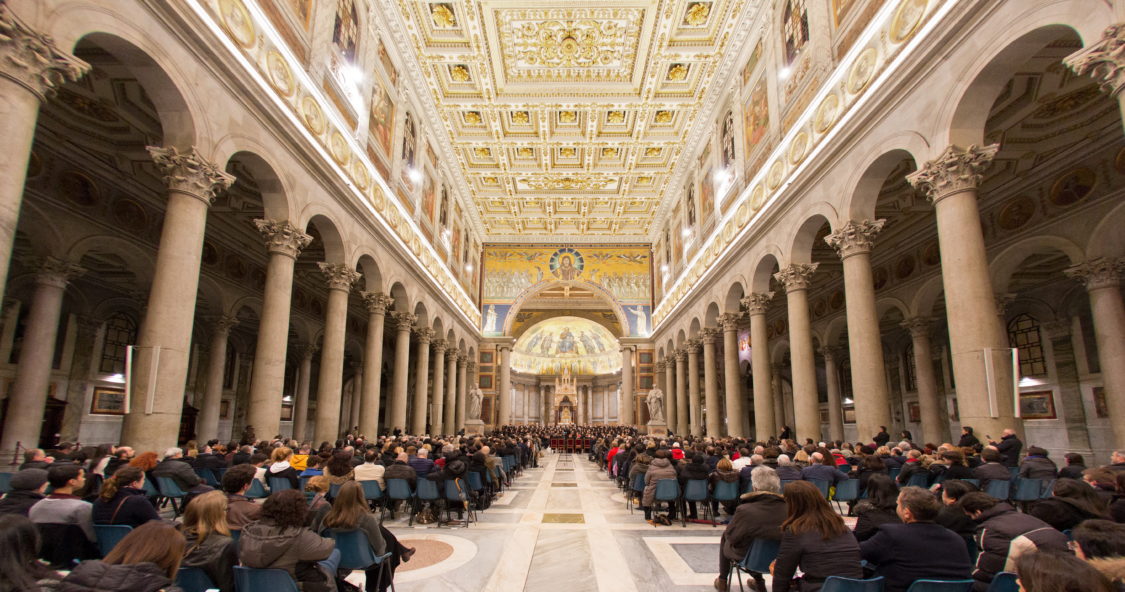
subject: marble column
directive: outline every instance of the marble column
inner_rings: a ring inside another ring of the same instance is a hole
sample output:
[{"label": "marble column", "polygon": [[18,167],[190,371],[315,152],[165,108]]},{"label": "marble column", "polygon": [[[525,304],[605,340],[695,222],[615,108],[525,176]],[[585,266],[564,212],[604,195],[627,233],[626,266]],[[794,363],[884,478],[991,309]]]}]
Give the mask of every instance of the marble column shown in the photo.
[{"label": "marble column", "polygon": [[393,304],[394,299],[385,293],[377,292],[360,292],[369,315],[363,361],[365,379],[362,384],[361,402],[358,423],[361,433],[369,438],[375,438],[379,433],[379,424],[384,331],[386,310]]},{"label": "marble column", "polygon": [[417,359],[415,363],[415,392],[411,404],[410,435],[421,435],[426,434],[427,415],[429,404],[429,363],[431,342],[434,334],[434,330],[426,327],[416,327],[415,332],[417,336]]},{"label": "marble column", "polygon": [[445,433],[443,421],[444,417],[445,377],[445,358],[447,343],[444,339],[436,339],[432,342],[433,352],[432,379],[432,389],[431,398],[432,412],[430,420],[431,428],[430,433],[436,435]]},{"label": "marble column", "polygon": [[677,392],[675,351],[668,353],[664,360],[665,384],[664,390],[665,396],[665,415],[667,422],[668,429],[674,431],[678,430],[677,416]]},{"label": "marble column", "polygon": [[746,437],[746,427],[748,422],[743,407],[742,389],[738,353],[737,325],[740,314],[729,313],[718,316],[723,338],[723,360],[726,410],[726,423],[727,435],[738,438]]},{"label": "marble column", "polygon": [[498,351],[500,359],[500,367],[499,390],[497,395],[498,401],[499,416],[497,421],[499,426],[508,425],[511,421],[511,409],[512,405],[510,361],[511,343],[498,344]]},{"label": "marble column", "polygon": [[[1125,259],[1112,259],[1099,257],[1067,269],[1067,275],[1080,281],[1085,285],[1089,297],[1104,391],[1114,438],[1114,447],[1119,448],[1125,447],[1125,311],[1120,290],[1120,278],[1125,269]],[[957,382],[958,393],[961,389],[961,383]]]},{"label": "marble column", "polygon": [[722,333],[718,330],[710,327],[702,329],[700,336],[703,350],[704,390],[704,399],[706,410],[704,421],[707,435],[716,438],[723,435],[724,415],[718,391],[716,352],[716,342]]},{"label": "marble column", "polygon": [[741,304],[747,308],[750,317],[751,339],[751,369],[753,385],[753,402],[755,418],[754,439],[764,441],[773,435],[778,435],[781,422],[777,419],[779,415],[783,416],[783,410],[775,406],[772,371],[768,345],[768,330],[765,315],[774,292],[765,293],[752,293],[741,300]]},{"label": "marble column", "polygon": [[319,349],[317,344],[306,344],[297,351],[301,357],[300,364],[298,368],[298,379],[294,404],[293,425],[293,438],[299,442],[305,442],[307,435],[309,399],[312,370],[312,361]]},{"label": "marble column", "polygon": [[269,255],[263,297],[262,311],[258,330],[247,420],[263,438],[279,434],[286,364],[294,267],[299,254],[313,239],[287,221],[258,219],[253,221],[264,238]]},{"label": "marble column", "polygon": [[1041,324],[1041,332],[1051,344],[1051,359],[1055,368],[1055,377],[1058,388],[1058,398],[1067,435],[1067,450],[1093,456],[1087,418],[1081,387],[1081,380],[1071,332],[1071,324],[1067,317]]},{"label": "marble column", "polygon": [[469,380],[475,369],[476,362],[469,360],[468,355],[462,352],[458,354],[457,358],[458,370],[456,410],[456,429],[459,431],[465,428],[465,413]]},{"label": "marble column", "polygon": [[931,318],[923,317],[915,317],[905,320],[902,324],[910,333],[912,340],[915,371],[915,386],[919,400],[920,424],[923,432],[921,442],[945,442],[950,436],[947,429],[945,409],[940,397],[933,364],[930,331]]},{"label": "marble column", "polygon": [[14,381],[8,399],[8,412],[4,419],[3,439],[0,448],[5,455],[13,455],[19,446],[28,449],[38,447],[46,404],[64,294],[69,280],[82,273],[83,269],[72,263],[54,258],[48,258],[39,262],[34,293],[31,299]]},{"label": "marble column", "polygon": [[815,361],[807,296],[810,279],[818,264],[791,264],[774,275],[786,289],[789,327],[791,366],[793,386],[794,416],[794,432],[798,443],[809,437],[818,442],[821,437]]},{"label": "marble column", "polygon": [[774,428],[779,435],[782,430],[780,429],[783,425],[792,428],[794,422],[793,421],[790,407],[785,400],[782,375],[784,369],[781,364],[773,364],[770,366],[772,379],[770,392],[772,393],[773,403],[776,410],[778,427]]},{"label": "marble column", "polygon": [[207,213],[217,191],[228,188],[235,179],[218,166],[205,160],[195,149],[182,153],[175,148],[149,147],[149,151],[169,190],[155,266],[146,310],[134,352],[131,382],[131,412],[125,416],[120,441],[139,450],[163,450],[177,443],[184,398],[184,391],[193,326],[202,250]]},{"label": "marble column", "polygon": [[701,390],[699,371],[699,354],[701,347],[701,341],[697,338],[687,339],[685,346],[685,351],[687,355],[687,368],[688,400],[688,419],[690,433],[695,436],[702,436],[703,426],[701,414],[702,409]]},{"label": "marble column", "polygon": [[635,346],[629,345],[625,345],[621,347],[622,363],[622,378],[621,397],[619,403],[619,414],[622,424],[631,426],[636,424],[634,404],[633,364],[634,360]]},{"label": "marble column", "polygon": [[393,380],[391,398],[389,405],[388,426],[392,435],[396,429],[404,433],[408,430],[407,417],[410,346],[410,335],[417,317],[411,313],[400,312],[391,314],[396,324],[396,341]]},{"label": "marble column", "polygon": [[346,265],[321,262],[317,264],[325,277],[328,288],[324,335],[322,344],[320,369],[318,378],[315,442],[334,441],[342,434],[337,433],[341,411],[341,402],[347,317],[349,291],[361,275]]},{"label": "marble column", "polygon": [[453,434],[457,431],[456,421],[458,376],[457,371],[457,363],[458,359],[461,354],[458,350],[452,348],[446,351],[446,390],[442,421],[443,426],[446,433]]},{"label": "marble column", "polygon": [[[104,321],[98,320],[85,316],[79,316],[76,324],[75,347],[70,370],[66,396],[67,404],[64,414],[61,432],[61,440],[75,442],[79,440],[81,423],[88,412],[86,406],[86,396],[91,384],[96,378],[104,347]],[[0,360],[8,360],[0,354]]]},{"label": "marble column", "polygon": [[1022,422],[1014,417],[1014,389],[1008,336],[998,317],[981,223],[976,191],[984,172],[999,148],[996,144],[985,147],[948,147],[940,157],[924,164],[920,170],[907,176],[909,182],[930,197],[935,207],[950,344],[961,422],[974,428],[977,434],[990,434],[997,438],[1004,428],[1012,428],[1022,435]]},{"label": "marble column", "polygon": [[353,368],[352,389],[350,405],[349,420],[345,427],[345,431],[350,431],[359,426],[362,406],[363,385],[365,380],[364,366],[363,362],[357,363],[353,361],[349,365]]},{"label": "marble column", "polygon": [[687,365],[688,353],[686,348],[682,348],[675,351],[676,367],[676,434],[682,436],[690,433],[690,423],[688,393],[688,372]]},{"label": "marble column", "polygon": [[843,424],[842,397],[838,369],[836,363],[836,356],[839,348],[831,347],[822,347],[820,351],[825,361],[826,383],[827,387],[828,427],[829,440],[842,441],[844,437]]},{"label": "marble column", "polygon": [[879,432],[880,426],[892,426],[892,419],[878,314],[876,309],[874,283],[870,255],[876,237],[886,220],[849,221],[835,232],[825,237],[825,241],[836,250],[843,264],[846,304],[847,328],[852,384],[856,413],[858,438],[865,441]]},{"label": "marble column", "polygon": [[230,330],[240,322],[235,317],[225,315],[216,320],[212,331],[204,395],[197,420],[196,431],[199,441],[204,441],[218,437],[218,432],[226,358]]},{"label": "marble column", "polygon": [[61,50],[50,37],[33,30],[15,15],[7,5],[0,4],[0,138],[4,138],[4,158],[0,160],[0,296],[5,293],[14,238],[22,200],[26,175],[40,107],[62,84],[78,79],[91,69],[87,63]]}]

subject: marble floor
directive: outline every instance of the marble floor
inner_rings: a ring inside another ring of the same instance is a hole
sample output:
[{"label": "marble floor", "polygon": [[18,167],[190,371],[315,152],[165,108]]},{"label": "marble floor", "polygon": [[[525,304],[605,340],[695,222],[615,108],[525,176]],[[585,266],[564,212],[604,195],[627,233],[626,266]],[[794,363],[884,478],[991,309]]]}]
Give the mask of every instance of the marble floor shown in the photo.
[{"label": "marble floor", "polygon": [[[403,514],[385,524],[402,542],[419,550],[411,561],[401,567],[394,580],[399,592],[488,591],[628,592],[655,590],[682,592],[713,590],[722,525],[692,524],[655,527],[646,523],[641,512],[630,513],[621,492],[583,455],[547,453],[539,468],[526,470],[491,508],[478,514],[479,521],[465,527],[409,526]],[[363,576],[359,572],[348,579],[359,585]]]}]

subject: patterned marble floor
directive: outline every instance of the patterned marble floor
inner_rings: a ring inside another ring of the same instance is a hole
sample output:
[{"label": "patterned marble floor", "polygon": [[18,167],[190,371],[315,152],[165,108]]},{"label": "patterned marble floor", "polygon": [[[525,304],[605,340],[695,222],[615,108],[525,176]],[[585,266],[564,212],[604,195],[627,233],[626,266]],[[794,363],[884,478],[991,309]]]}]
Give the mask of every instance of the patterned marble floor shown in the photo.
[{"label": "patterned marble floor", "polygon": [[[631,514],[620,491],[585,456],[548,453],[537,468],[525,471],[493,506],[478,515],[479,521],[468,527],[408,526],[404,515],[385,524],[400,540],[419,549],[412,561],[401,568],[394,581],[399,592],[474,591],[503,592],[524,590],[534,592],[630,592],[652,590],[687,592],[710,590],[717,573],[718,541],[723,528],[699,524],[653,527],[645,522],[639,510]],[[360,585],[363,576],[359,572],[348,579]]]}]

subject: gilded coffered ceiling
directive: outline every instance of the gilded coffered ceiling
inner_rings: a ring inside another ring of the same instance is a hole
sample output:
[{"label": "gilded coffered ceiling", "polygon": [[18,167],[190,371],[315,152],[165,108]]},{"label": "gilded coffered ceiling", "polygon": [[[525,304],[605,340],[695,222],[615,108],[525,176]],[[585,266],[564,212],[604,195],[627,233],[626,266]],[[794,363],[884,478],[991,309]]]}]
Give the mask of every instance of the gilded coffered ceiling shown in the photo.
[{"label": "gilded coffered ceiling", "polygon": [[705,113],[704,98],[723,60],[738,57],[754,12],[744,0],[607,0],[603,1],[483,0],[396,0],[392,24],[412,50],[398,48],[429,89],[454,159],[476,207],[488,240],[602,240],[615,237],[648,237],[660,203],[677,198],[670,179],[678,159],[687,155],[689,135]]}]

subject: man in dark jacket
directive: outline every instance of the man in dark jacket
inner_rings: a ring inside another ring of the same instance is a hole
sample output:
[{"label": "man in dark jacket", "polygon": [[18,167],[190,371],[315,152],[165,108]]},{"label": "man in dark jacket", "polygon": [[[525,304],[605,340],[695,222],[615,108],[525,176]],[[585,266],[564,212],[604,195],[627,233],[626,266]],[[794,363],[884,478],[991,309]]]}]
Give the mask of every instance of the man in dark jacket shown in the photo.
[{"label": "man in dark jacket", "polygon": [[890,436],[887,430],[886,426],[880,426],[880,431],[873,436],[873,440],[877,446],[883,446],[887,444],[890,440]]},{"label": "man in dark jacket", "polygon": [[[183,460],[182,450],[178,448],[170,448],[165,453],[164,459],[152,471],[153,477],[167,477],[173,479],[182,490],[195,493],[212,490],[209,486],[202,484],[202,480],[188,463]],[[196,488],[207,488],[204,490],[196,491]]]},{"label": "man in dark jacket", "polygon": [[[827,481],[831,484],[835,484],[841,481],[848,480],[849,476],[835,467],[834,459],[830,458],[826,460],[821,452],[814,452],[809,466],[802,469],[802,478],[805,480],[820,480]],[[832,464],[825,464],[827,462]]]},{"label": "man in dark jacket", "polygon": [[1024,553],[1042,551],[1068,552],[1066,536],[1043,521],[1028,514],[1018,513],[1009,503],[999,501],[982,492],[974,492],[964,495],[959,503],[964,511],[979,524],[980,552],[972,576],[975,581],[973,592],[986,592],[995,575],[1003,571],[1014,572],[1016,560]]},{"label": "man in dark jacket", "polygon": [[396,461],[385,469],[384,480],[397,479],[403,479],[407,481],[412,488],[416,485],[417,473],[414,468],[407,464],[408,456],[405,452],[398,454]]},{"label": "man in dark jacket", "polygon": [[[736,509],[721,538],[719,576],[714,582],[714,586],[721,591],[729,590],[729,580],[732,564],[742,560],[753,543],[755,539],[780,540],[781,536],[780,527],[787,514],[787,506],[781,494],[780,482],[775,471],[771,468],[759,466],[753,469],[751,477],[754,491],[742,495],[740,504]],[[762,574],[753,573],[752,576],[759,590],[767,590]]]},{"label": "man in dark jacket", "polygon": [[1002,438],[998,441],[991,441],[990,444],[994,445],[1003,458],[1002,463],[1008,467],[1017,467],[1019,463],[1019,456],[1024,444],[1018,438],[1014,430],[1007,428],[1002,431]]},{"label": "man in dark jacket", "polygon": [[987,488],[990,481],[995,480],[1005,481],[1011,479],[1011,474],[1008,468],[1002,464],[1002,457],[996,449],[992,448],[985,448],[981,453],[981,458],[985,463],[973,469],[973,476],[980,481],[980,486],[982,490]]},{"label": "man in dark jacket", "polygon": [[929,491],[918,487],[905,487],[899,493],[896,511],[903,524],[884,523],[873,537],[861,543],[861,557],[877,567],[876,574],[885,577],[885,592],[905,592],[916,579],[964,579],[969,577],[973,567],[966,546],[958,535],[934,522],[942,506]]},{"label": "man in dark jacket", "polygon": [[226,460],[221,456],[214,454],[212,450],[209,446],[204,446],[203,450],[196,456],[195,467],[201,469],[209,469],[213,470],[226,468]]},{"label": "man in dark jacket", "polygon": [[962,433],[957,447],[964,448],[968,447],[978,450],[981,444],[979,439],[974,434],[972,426],[962,426]]},{"label": "man in dark jacket", "polygon": [[31,507],[40,500],[44,499],[48,478],[48,471],[37,468],[21,470],[13,475],[10,482],[10,490],[0,501],[0,514],[19,514],[26,517]]},{"label": "man in dark jacket", "polygon": [[1047,457],[1049,453],[1047,450],[1037,446],[1031,446],[1028,450],[1028,454],[1020,464],[1019,477],[1027,479],[1039,479],[1043,480],[1056,479],[1058,475],[1057,465]]}]

